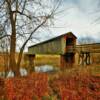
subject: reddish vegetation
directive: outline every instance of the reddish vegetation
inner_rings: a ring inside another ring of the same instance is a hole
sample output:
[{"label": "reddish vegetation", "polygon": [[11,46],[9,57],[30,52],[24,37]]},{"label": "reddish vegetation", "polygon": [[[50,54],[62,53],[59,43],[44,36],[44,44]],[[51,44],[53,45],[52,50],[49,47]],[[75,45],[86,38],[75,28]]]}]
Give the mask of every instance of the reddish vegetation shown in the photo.
[{"label": "reddish vegetation", "polygon": [[63,76],[61,79],[61,77],[57,79],[54,81],[53,80],[51,86],[53,90],[54,91],[55,91],[61,99],[62,100],[100,100],[100,77],[93,77],[85,76],[81,77],[77,76],[69,77],[70,78]]},{"label": "reddish vegetation", "polygon": [[[97,77],[86,75],[83,76],[79,75],[66,76],[62,74],[62,76],[60,73],[59,77],[54,77],[56,78],[50,79],[48,81],[48,77],[47,74],[39,73],[33,73],[32,75],[24,77],[18,78],[13,78],[5,79],[5,90],[7,92],[3,93],[6,95],[7,100],[50,100],[48,99],[42,99],[43,96],[52,97],[53,99],[54,100],[100,100],[100,77]],[[4,83],[3,81],[0,81],[1,82],[0,85],[3,86],[2,89],[2,91],[4,86],[3,82]],[[2,97],[4,95],[0,93],[0,97]],[[55,99],[53,98],[54,96],[56,97]],[[1,91],[1,86],[0,89]]]},{"label": "reddish vegetation", "polygon": [[5,92],[4,87],[4,81],[1,77],[0,80],[0,99],[3,98]]},{"label": "reddish vegetation", "polygon": [[47,95],[48,91],[47,93],[48,89],[48,82],[47,75],[45,74],[40,74],[42,73],[36,74],[38,73],[34,73],[30,76],[29,76],[21,78],[13,78],[7,79],[5,83],[6,91],[7,96],[8,100],[33,100],[33,98],[37,98],[39,100],[42,96]]}]

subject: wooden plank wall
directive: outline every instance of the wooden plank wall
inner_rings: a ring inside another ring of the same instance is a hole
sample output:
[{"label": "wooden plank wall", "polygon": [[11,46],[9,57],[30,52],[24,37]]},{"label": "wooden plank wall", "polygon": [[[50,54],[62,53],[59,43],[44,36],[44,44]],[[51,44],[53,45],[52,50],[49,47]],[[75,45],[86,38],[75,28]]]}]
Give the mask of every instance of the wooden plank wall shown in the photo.
[{"label": "wooden plank wall", "polygon": [[29,48],[28,50],[29,54],[61,54],[62,52],[61,39],[62,38],[57,38],[57,39],[50,41],[49,41],[45,43],[34,46]]},{"label": "wooden plank wall", "polygon": [[100,53],[100,44],[98,43],[96,44],[86,44],[80,45],[76,45],[76,52],[82,52],[80,51],[87,52],[96,53]]},{"label": "wooden plank wall", "polygon": [[[89,56],[87,56],[87,59],[90,59],[89,63],[90,61],[90,64],[96,63],[100,63],[100,45],[98,42],[97,44],[95,43],[93,44],[88,44],[80,45],[76,45],[76,60],[77,58],[76,63],[79,64],[86,63],[86,55],[89,54]],[[80,55],[81,55],[81,56],[80,57]],[[82,55],[83,55],[83,56],[82,57]],[[83,61],[82,62],[82,60],[83,60]]]}]

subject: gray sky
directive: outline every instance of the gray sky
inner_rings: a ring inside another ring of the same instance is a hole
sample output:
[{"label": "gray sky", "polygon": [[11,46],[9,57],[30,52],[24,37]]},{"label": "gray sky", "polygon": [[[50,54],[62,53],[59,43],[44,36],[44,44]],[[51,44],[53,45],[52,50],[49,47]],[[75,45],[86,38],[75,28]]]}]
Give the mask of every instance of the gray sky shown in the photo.
[{"label": "gray sky", "polygon": [[[58,14],[60,15],[56,17],[55,23],[55,27],[58,27],[56,28],[51,28],[51,30],[53,34],[53,36],[65,33],[71,31],[79,38],[82,37],[90,36],[100,41],[100,20],[98,20],[95,22],[96,19],[100,18],[100,0],[64,0],[62,5],[62,9],[63,9],[65,10],[61,12],[63,13]],[[47,36],[48,38],[48,34],[43,37],[46,37]]]},{"label": "gray sky", "polygon": [[100,20],[99,20],[95,22],[96,19],[100,18],[100,0],[64,0],[64,2],[63,6],[65,10],[62,15],[61,13],[60,16],[59,16],[57,21],[54,23],[56,23],[55,25],[63,28],[55,29],[54,28],[55,33],[67,33],[65,32],[70,31],[75,32],[73,33],[80,37],[81,36],[91,36],[95,38],[99,38],[100,36]]},{"label": "gray sky", "polygon": [[[40,42],[41,40],[43,41],[55,36],[66,33],[70,31],[72,31],[78,38],[79,39],[81,37],[87,37],[85,36],[91,37],[100,42],[100,0],[63,0],[63,2],[61,6],[61,9],[58,10],[61,10],[61,14],[60,12],[56,17],[55,15],[54,24],[55,24],[53,28],[50,28],[50,32],[44,30],[44,33],[42,30],[42,34],[40,29],[40,34],[35,34],[33,35],[37,38],[41,37]],[[34,44],[35,43],[40,41],[38,40],[34,39],[34,42],[30,43],[29,41],[28,45]],[[99,18],[99,20],[95,20],[97,19]]]},{"label": "gray sky", "polygon": [[[100,42],[100,4],[100,0],[63,0],[63,1],[62,5],[61,10],[63,10],[62,12],[58,14],[55,18],[55,20],[54,24],[55,24],[54,28],[50,28],[50,32],[43,32],[39,34],[34,34],[36,38],[37,37],[41,39],[37,40],[34,40],[34,43],[36,43],[40,41],[38,40],[43,41],[53,37],[58,36],[58,35],[66,33],[70,31],[74,33],[77,37],[78,39],[82,37],[84,38],[85,37],[90,37],[94,38],[96,42]],[[29,45],[31,45],[30,42]],[[99,20],[96,19],[98,19],[99,17]],[[33,43],[32,44],[33,46]]]}]

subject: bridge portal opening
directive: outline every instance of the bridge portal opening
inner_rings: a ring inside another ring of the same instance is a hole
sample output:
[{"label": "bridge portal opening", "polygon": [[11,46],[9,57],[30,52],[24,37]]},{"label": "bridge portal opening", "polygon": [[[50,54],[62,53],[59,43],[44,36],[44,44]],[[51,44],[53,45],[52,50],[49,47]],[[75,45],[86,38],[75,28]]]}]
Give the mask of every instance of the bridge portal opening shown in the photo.
[{"label": "bridge portal opening", "polygon": [[66,40],[66,49],[64,57],[67,64],[68,63],[74,63],[74,57],[75,55],[73,47],[74,47],[74,38],[72,37],[68,37]]},{"label": "bridge portal opening", "polygon": [[72,37],[68,37],[67,36],[66,41],[65,53],[73,53],[74,51],[74,46],[76,43],[74,38]]},{"label": "bridge portal opening", "polygon": [[66,41],[66,46],[73,45],[74,43],[74,39],[72,38],[67,38]]}]

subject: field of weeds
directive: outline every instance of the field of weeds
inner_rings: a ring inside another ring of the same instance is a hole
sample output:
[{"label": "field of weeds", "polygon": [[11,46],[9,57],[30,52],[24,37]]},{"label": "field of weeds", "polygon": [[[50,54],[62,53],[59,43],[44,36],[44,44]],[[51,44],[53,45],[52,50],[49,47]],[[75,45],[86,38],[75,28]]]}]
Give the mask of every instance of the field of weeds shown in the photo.
[{"label": "field of weeds", "polygon": [[59,70],[58,72],[54,73],[37,73],[35,72],[30,75],[22,77],[9,78],[5,79],[0,78],[0,90],[3,90],[1,91],[0,92],[0,100],[100,100],[100,66],[98,65],[93,65],[91,66],[82,66],[69,69],[61,70],[63,71]]}]

